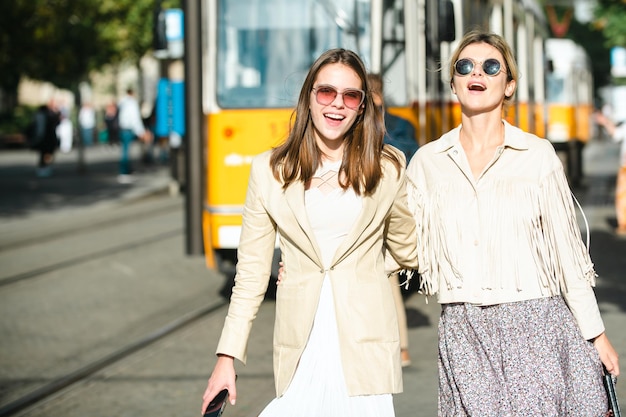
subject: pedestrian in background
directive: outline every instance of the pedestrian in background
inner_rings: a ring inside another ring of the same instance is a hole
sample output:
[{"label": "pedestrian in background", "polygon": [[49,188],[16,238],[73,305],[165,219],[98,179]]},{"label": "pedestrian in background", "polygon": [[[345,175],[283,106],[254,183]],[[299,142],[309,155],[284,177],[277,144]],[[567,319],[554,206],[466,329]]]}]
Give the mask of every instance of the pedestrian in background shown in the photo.
[{"label": "pedestrian in background", "polygon": [[496,34],[474,31],[465,35],[452,55],[449,67],[450,85],[461,106],[461,125],[434,141],[420,147],[407,168],[409,205],[414,211],[418,237],[418,261],[422,290],[428,295],[436,295],[442,309],[439,324],[439,417],[477,416],[602,416],[608,409],[602,378],[602,363],[614,376],[619,374],[618,356],[607,337],[593,289],[596,275],[587,249],[582,241],[571,194],[563,167],[550,142],[525,132],[503,120],[503,110],[515,92],[519,73],[512,51],[504,39]]},{"label": "pedestrian in background", "polygon": [[283,282],[277,287],[274,341],[274,372],[277,397],[261,412],[261,417],[297,416],[394,417],[392,394],[402,391],[402,373],[399,356],[398,325],[391,287],[384,268],[383,242],[396,261],[404,267],[416,268],[416,239],[413,221],[406,205],[405,162],[402,152],[383,144],[384,126],[380,109],[374,105],[363,62],[353,51],[334,49],[322,54],[312,65],[305,79],[294,114],[294,123],[287,139],[282,145],[253,159],[244,210],[235,281],[228,313],[217,349],[218,358],[204,395],[203,409],[223,389],[228,388],[233,404],[236,398],[234,358],[246,362],[246,349],[251,325],[268,286],[277,235],[285,265]]},{"label": "pedestrian in background", "polygon": [[[414,126],[407,120],[403,118],[389,113],[385,107],[384,96],[383,80],[380,74],[370,73],[368,76],[368,80],[372,94],[374,104],[380,108],[384,118],[386,132],[384,142],[397,148],[403,152],[408,163],[418,148],[418,144],[416,140],[416,134]],[[409,366],[411,362],[409,347],[408,329],[404,299],[402,295],[400,280],[400,273],[395,272],[390,275],[390,280],[393,292],[398,318],[400,339],[401,355],[401,363],[403,367]]]},{"label": "pedestrian in background", "polygon": [[624,122],[617,124],[601,112],[596,112],[594,115],[594,120],[607,131],[608,135],[616,142],[621,142],[620,155],[620,166],[617,174],[617,178],[615,194],[615,205],[617,221],[617,228],[615,232],[619,236],[626,237],[626,124]]},{"label": "pedestrian in background", "polygon": [[375,105],[381,107],[384,117],[386,133],[384,142],[390,144],[403,152],[406,158],[407,164],[419,147],[416,137],[416,133],[415,128],[411,122],[402,117],[389,113],[385,105],[384,94],[383,80],[380,74],[369,73],[368,78],[371,87]]},{"label": "pedestrian in background", "polygon": [[57,127],[60,122],[60,113],[53,98],[47,104],[41,105],[35,113],[33,125],[34,133],[34,141],[31,147],[39,152],[39,160],[36,175],[41,178],[52,176],[52,169],[51,165],[54,159],[54,155],[59,145],[59,140],[57,134]]},{"label": "pedestrian in background", "polygon": [[130,156],[130,149],[132,142],[136,139],[142,139],[145,134],[145,130],[143,120],[140,111],[139,103],[135,97],[133,89],[128,88],[126,94],[120,101],[118,105],[118,120],[120,132],[121,150],[121,156],[119,166],[118,182],[123,183],[128,183],[132,182],[132,166]]},{"label": "pedestrian in background", "polygon": [[56,129],[56,133],[59,140],[59,145],[60,151],[64,153],[68,153],[71,151],[73,143],[74,131],[73,124],[71,120],[67,111],[60,111],[60,121]]},{"label": "pedestrian in background", "polygon": [[120,144],[119,133],[118,110],[116,103],[113,100],[105,105],[104,119],[107,135],[107,140],[108,144],[112,146],[116,146]]},{"label": "pedestrian in background", "polygon": [[93,145],[94,136],[96,124],[96,113],[93,107],[90,102],[84,102],[79,111],[78,118],[78,122],[81,139],[84,147],[89,147]]}]

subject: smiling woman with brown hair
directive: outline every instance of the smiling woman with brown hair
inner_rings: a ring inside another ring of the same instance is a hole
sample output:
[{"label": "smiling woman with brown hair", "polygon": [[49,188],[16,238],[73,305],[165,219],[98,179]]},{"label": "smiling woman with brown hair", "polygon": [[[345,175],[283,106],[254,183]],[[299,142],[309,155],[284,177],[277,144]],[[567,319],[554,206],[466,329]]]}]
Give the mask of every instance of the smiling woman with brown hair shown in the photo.
[{"label": "smiling woman with brown hair", "polygon": [[406,202],[404,156],[400,151],[383,144],[384,128],[380,110],[374,105],[364,66],[356,53],[342,49],[333,49],[322,54],[311,67],[302,87],[295,113],[295,121],[285,143],[256,157],[252,164],[244,211],[236,275],[229,310],[217,349],[218,358],[204,395],[203,409],[223,389],[228,389],[232,402],[236,399],[234,359],[245,362],[247,342],[251,326],[269,283],[272,258],[277,236],[285,265],[284,280],[277,288],[274,340],[274,372],[277,397],[261,413],[261,417],[394,417],[392,394],[403,391],[397,318],[391,288],[385,269],[382,244],[402,267],[415,268],[417,259],[415,225]]}]

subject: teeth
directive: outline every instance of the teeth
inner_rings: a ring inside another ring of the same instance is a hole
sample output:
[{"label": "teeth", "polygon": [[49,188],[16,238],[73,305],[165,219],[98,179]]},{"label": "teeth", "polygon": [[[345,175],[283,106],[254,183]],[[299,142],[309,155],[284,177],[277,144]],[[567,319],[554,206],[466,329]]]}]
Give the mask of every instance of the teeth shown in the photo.
[{"label": "teeth", "polygon": [[472,84],[470,84],[469,87],[472,90],[477,90],[484,91],[485,89],[485,87],[483,85],[476,83]]},{"label": "teeth", "polygon": [[343,120],[344,118],[343,116],[334,114],[326,114],[326,117],[331,118],[337,120]]}]

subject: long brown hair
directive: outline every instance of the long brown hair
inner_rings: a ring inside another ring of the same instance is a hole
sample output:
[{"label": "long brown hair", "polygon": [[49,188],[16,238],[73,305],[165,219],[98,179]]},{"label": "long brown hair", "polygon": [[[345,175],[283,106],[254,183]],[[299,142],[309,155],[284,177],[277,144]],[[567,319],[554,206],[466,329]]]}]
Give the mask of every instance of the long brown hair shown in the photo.
[{"label": "long brown hair", "polygon": [[318,74],[323,67],[330,64],[340,63],[354,70],[360,79],[365,95],[362,114],[358,116],[344,138],[344,153],[340,170],[340,185],[344,190],[351,186],[357,194],[371,195],[382,178],[381,157],[391,160],[400,175],[402,165],[399,159],[383,145],[384,133],[384,123],[381,111],[374,105],[371,92],[367,81],[367,72],[363,63],[357,54],[349,50],[338,48],[326,51],[313,63],[304,81],[297,104],[291,117],[290,133],[284,143],[273,149],[270,159],[270,164],[274,176],[278,181],[282,180],[284,189],[294,182],[299,181],[308,182],[322,162],[323,153],[316,143],[310,109],[311,92]]}]

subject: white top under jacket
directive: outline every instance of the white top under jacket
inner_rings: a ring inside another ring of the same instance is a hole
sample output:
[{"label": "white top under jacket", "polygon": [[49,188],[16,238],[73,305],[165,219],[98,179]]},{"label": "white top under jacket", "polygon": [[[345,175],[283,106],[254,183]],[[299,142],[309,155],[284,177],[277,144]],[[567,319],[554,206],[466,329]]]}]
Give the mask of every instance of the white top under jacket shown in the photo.
[{"label": "white top under jacket", "polygon": [[562,165],[550,142],[523,131],[503,121],[505,127],[504,144],[500,146],[478,179],[474,178],[459,138],[460,125],[437,140],[420,147],[407,168],[409,207],[413,210],[417,225],[419,271],[422,277],[421,291],[428,295],[437,295],[439,303],[470,303],[478,305],[490,305],[552,296],[562,293],[586,339],[591,339],[603,332],[604,328],[593,290],[596,274],[588,252],[581,238],[572,196]]}]

